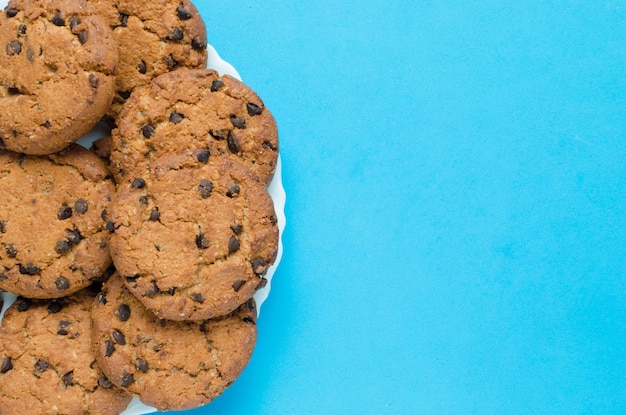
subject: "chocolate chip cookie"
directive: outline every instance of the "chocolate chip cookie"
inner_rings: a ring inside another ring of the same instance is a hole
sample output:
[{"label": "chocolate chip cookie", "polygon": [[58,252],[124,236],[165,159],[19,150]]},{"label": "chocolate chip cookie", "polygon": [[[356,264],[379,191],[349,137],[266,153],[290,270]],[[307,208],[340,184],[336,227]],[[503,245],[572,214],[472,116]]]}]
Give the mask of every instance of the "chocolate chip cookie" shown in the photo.
[{"label": "chocolate chip cookie", "polygon": [[276,257],[278,238],[277,222],[272,200],[264,184],[243,165],[219,154],[214,155],[206,149],[178,154],[173,153],[153,161],[150,166],[152,174],[141,177],[136,177],[119,185],[117,194],[109,212],[114,232],[110,240],[111,254],[116,267],[130,291],[137,296],[144,305],[160,317],[175,320],[201,320],[227,314],[249,299],[264,282],[262,278]]},{"label": "chocolate chip cookie", "polygon": [[78,144],[72,144],[61,152],[46,156],[28,156],[0,149],[0,199],[3,203],[3,208],[0,212],[0,289],[31,298],[52,298],[63,297],[91,284],[95,280],[105,278],[111,263],[108,245],[110,233],[103,218],[115,191],[115,187],[105,166],[99,158]]},{"label": "chocolate chip cookie", "polygon": [[11,414],[117,415],[127,406],[131,398],[130,394],[112,384],[96,365],[96,358],[92,349],[91,320],[90,314],[94,296],[87,289],[66,298],[53,300],[31,300],[21,297],[8,309],[0,327],[0,414]]},{"label": "chocolate chip cookie", "polygon": [[118,128],[113,130],[111,160],[112,170],[115,176],[130,177],[143,174],[147,169],[151,159],[183,150],[197,151],[206,150],[216,154],[224,154],[242,163],[257,175],[266,185],[270,181],[275,170],[278,153],[278,137],[275,120],[258,95],[243,83],[227,75],[221,77],[212,69],[180,69],[160,76],[150,85],[136,90],[126,104],[117,121]]},{"label": "chocolate chip cookie", "polygon": [[228,316],[194,323],[161,320],[147,310],[126,288],[116,273],[104,286],[97,298],[92,311],[94,348],[99,366],[111,382],[126,389],[139,397],[141,401],[162,411],[187,409],[206,404],[216,397],[240,375],[252,355],[257,335],[256,322],[256,308],[253,300],[248,301]]},{"label": "chocolate chip cookie", "polygon": [[114,119],[125,101],[136,87],[147,84],[157,76],[177,68],[200,68],[206,66],[207,56],[207,42],[205,25],[195,6],[189,0],[165,0],[140,2],[135,0],[88,0],[108,22],[120,47],[120,57],[115,98],[108,115]]},{"label": "chocolate chip cookie", "polygon": [[115,89],[115,75],[118,59],[118,49],[112,32],[106,21],[82,0],[12,0],[0,16],[0,146],[16,152],[38,155],[48,154],[61,150],[91,130],[107,111],[112,100]]}]

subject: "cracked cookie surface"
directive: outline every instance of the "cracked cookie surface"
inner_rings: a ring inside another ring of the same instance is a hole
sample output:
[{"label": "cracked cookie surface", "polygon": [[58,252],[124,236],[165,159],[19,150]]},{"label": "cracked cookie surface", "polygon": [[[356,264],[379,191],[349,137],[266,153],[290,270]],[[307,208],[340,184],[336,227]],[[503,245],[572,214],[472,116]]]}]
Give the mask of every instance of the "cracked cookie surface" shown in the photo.
[{"label": "cracked cookie surface", "polygon": [[66,296],[105,276],[111,263],[108,245],[110,234],[102,217],[115,191],[115,187],[105,166],[99,158],[78,144],[72,144],[61,152],[46,156],[27,156],[0,149],[0,198],[4,206],[0,214],[0,289],[31,298],[54,298]]},{"label": "cracked cookie surface", "polygon": [[210,149],[214,154],[224,154],[242,163],[259,177],[262,182],[269,183],[275,171],[278,154],[278,135],[275,120],[258,95],[243,83],[227,75],[220,77],[216,71],[207,69],[181,69],[157,77],[151,84],[136,90],[126,103],[117,120],[118,128],[112,131],[111,169],[116,178],[140,174],[147,170],[151,159],[175,152]]},{"label": "cracked cookie surface", "polygon": [[162,318],[173,320],[199,320],[227,314],[249,299],[264,282],[263,276],[276,257],[278,240],[277,222],[272,200],[264,184],[243,165],[224,156],[211,154],[207,149],[168,155],[152,162],[150,166],[152,173],[120,184],[115,198],[111,205],[109,218],[113,232],[110,243],[111,254],[116,267],[130,291],[137,296],[144,305]]},{"label": "cracked cookie surface", "polygon": [[115,89],[115,72],[118,60],[118,49],[109,26],[103,18],[95,14],[95,10],[81,0],[12,0],[0,15],[0,146],[16,152],[39,155],[49,154],[61,150],[87,133],[105,114],[112,100]]},{"label": "cracked cookie surface", "polygon": [[92,345],[90,309],[95,295],[87,289],[66,298],[54,300],[31,300],[20,297],[7,311],[0,327],[0,415],[22,414],[107,415],[118,415],[130,403],[131,395],[112,384],[97,367]]},{"label": "cracked cookie surface", "polygon": [[108,22],[120,47],[120,56],[115,97],[108,116],[115,118],[125,101],[137,86],[148,84],[154,77],[178,68],[201,68],[206,66],[207,58],[207,42],[205,25],[195,6],[189,0],[164,0],[141,2],[134,0],[88,0]]},{"label": "cracked cookie surface", "polygon": [[188,409],[203,405],[214,399],[240,375],[251,357],[256,340],[256,308],[253,300],[248,301],[228,316],[200,322],[178,322],[161,320],[148,310],[127,290],[118,274],[114,274],[104,286],[94,302],[92,316],[94,323],[93,338],[98,364],[113,383],[126,389],[139,397],[141,401],[162,411]]}]

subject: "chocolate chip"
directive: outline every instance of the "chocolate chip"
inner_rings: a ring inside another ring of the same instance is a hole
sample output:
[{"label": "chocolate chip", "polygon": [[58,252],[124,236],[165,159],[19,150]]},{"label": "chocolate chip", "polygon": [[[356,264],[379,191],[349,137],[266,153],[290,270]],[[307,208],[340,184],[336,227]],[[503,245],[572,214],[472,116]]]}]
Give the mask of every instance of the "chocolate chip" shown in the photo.
[{"label": "chocolate chip", "polygon": [[226,130],[210,130],[209,133],[211,136],[217,140],[225,140],[227,137],[230,131],[231,130],[224,129]]},{"label": "chocolate chip", "polygon": [[237,197],[240,193],[240,189],[239,185],[235,182],[233,182],[229,187],[226,194],[228,196],[226,197],[232,198]]},{"label": "chocolate chip", "polygon": [[273,144],[268,141],[263,141],[262,146],[267,149],[269,149],[273,151],[277,151],[278,150],[277,146]]},{"label": "chocolate chip", "polygon": [[147,72],[147,67],[146,62],[142,60],[138,66],[137,69],[141,74],[146,74]]},{"label": "chocolate chip", "polygon": [[200,181],[200,182],[198,189],[202,198],[205,199],[209,197],[210,197],[213,187],[213,183],[209,180],[204,179]]},{"label": "chocolate chip", "polygon": [[88,40],[88,32],[85,30],[81,30],[78,35],[78,39],[81,44],[85,44]]},{"label": "chocolate chip", "polygon": [[152,280],[151,283],[152,286],[147,290],[146,290],[144,294],[147,296],[153,296],[157,295],[160,291],[160,290],[156,282],[157,281]]},{"label": "chocolate chip", "polygon": [[68,386],[72,386],[73,382],[73,371],[71,371],[62,376],[62,380],[65,385]]},{"label": "chocolate chip", "polygon": [[235,292],[238,292],[245,283],[245,281],[239,280],[232,284],[232,287]]},{"label": "chocolate chip", "polygon": [[130,318],[131,311],[129,306],[126,304],[121,304],[118,308],[118,317],[120,321],[125,322]]},{"label": "chocolate chip", "polygon": [[5,248],[7,256],[10,258],[16,258],[18,251],[15,245],[13,244],[7,244]]},{"label": "chocolate chip", "polygon": [[68,334],[68,330],[67,329],[71,324],[69,321],[63,320],[59,322],[59,328],[57,332],[58,335],[65,336]]},{"label": "chocolate chip", "polygon": [[262,258],[257,258],[252,261],[252,268],[254,272],[258,275],[263,274],[267,269],[267,261]]},{"label": "chocolate chip", "polygon": [[231,115],[230,118],[230,120],[234,127],[241,129],[245,129],[246,127],[245,119],[236,117],[235,115]]},{"label": "chocolate chip", "polygon": [[103,374],[100,374],[98,381],[98,385],[106,389],[109,389],[113,387],[113,385],[111,381]]},{"label": "chocolate chip", "polygon": [[27,26],[23,24],[20,24],[18,27],[18,37],[21,36],[25,35],[27,30]]},{"label": "chocolate chip", "polygon": [[140,189],[144,187],[146,183],[144,179],[140,178],[135,178],[132,183],[131,186],[131,187]]},{"label": "chocolate chip", "polygon": [[70,29],[73,31],[80,23],[81,25],[81,19],[75,16],[73,16],[70,20]]},{"label": "chocolate chip", "polygon": [[6,11],[6,13],[7,17],[11,18],[16,16],[18,14],[19,10],[15,8],[8,8]]},{"label": "chocolate chip", "polygon": [[62,299],[57,299],[53,301],[48,305],[47,309],[50,314],[56,314],[60,312],[67,304],[66,300]]},{"label": "chocolate chip", "polygon": [[191,18],[192,16],[190,12],[183,7],[181,6],[180,6],[176,8],[176,11],[179,19],[183,20],[187,20]]},{"label": "chocolate chip", "polygon": [[200,51],[206,49],[207,45],[207,43],[203,40],[197,39],[193,39],[191,43],[192,49]]},{"label": "chocolate chip", "polygon": [[22,46],[20,42],[18,41],[12,41],[7,44],[5,49],[8,56],[16,55],[20,54],[22,50]]},{"label": "chocolate chip", "polygon": [[110,357],[115,351],[115,347],[114,343],[110,340],[106,340],[105,343],[105,357]]},{"label": "chocolate chip", "polygon": [[178,64],[178,63],[171,54],[164,57],[163,56],[163,61],[169,69],[171,69],[175,68]]},{"label": "chocolate chip", "polygon": [[175,27],[166,37],[166,39],[172,41],[178,41],[183,40],[184,36],[184,32],[181,28]]},{"label": "chocolate chip", "polygon": [[107,301],[106,296],[106,291],[101,291],[97,296],[96,298],[98,303],[102,305],[106,305]]},{"label": "chocolate chip", "polygon": [[151,213],[150,216],[150,221],[159,221],[160,217],[160,213],[158,209],[159,208],[154,208]]},{"label": "chocolate chip", "polygon": [[107,221],[105,225],[105,229],[111,233],[113,233],[115,230],[115,224],[111,221]]},{"label": "chocolate chip", "polygon": [[26,298],[20,297],[17,302],[17,310],[20,312],[24,312],[30,309],[31,304],[31,300]]},{"label": "chocolate chip", "polygon": [[106,221],[107,219],[107,215],[108,211],[107,208],[104,208],[101,213],[101,217],[102,221]]},{"label": "chocolate chip", "polygon": [[48,129],[51,128],[52,125],[50,121],[48,120],[46,120],[43,125],[44,127]]},{"label": "chocolate chip", "polygon": [[237,137],[231,132],[228,133],[227,139],[228,149],[229,149],[231,153],[236,154],[240,152],[241,151],[241,147]]},{"label": "chocolate chip", "polygon": [[142,127],[142,135],[146,138],[151,138],[155,131],[155,127],[151,125],[146,125]]},{"label": "chocolate chip", "polygon": [[174,124],[178,124],[186,117],[182,114],[177,112],[173,112],[170,114],[169,121]]},{"label": "chocolate chip", "polygon": [[148,196],[144,195],[139,198],[139,203],[142,205],[148,205],[149,200]]},{"label": "chocolate chip", "polygon": [[[119,96],[124,100],[127,100],[131,95],[131,91],[118,91]],[[124,146],[124,142],[122,140],[122,146]]]},{"label": "chocolate chip", "polygon": [[6,227],[7,223],[3,221],[1,221],[0,224],[0,233],[4,234],[5,232],[6,234]]},{"label": "chocolate chip", "polygon": [[38,267],[31,263],[27,263],[26,265],[18,264],[20,274],[25,275],[35,275],[40,273],[41,269]]},{"label": "chocolate chip", "polygon": [[11,95],[16,95],[20,93],[18,88],[16,87],[9,86],[8,89],[8,93]]},{"label": "chocolate chip", "polygon": [[240,244],[239,240],[235,236],[231,236],[228,246],[229,252],[229,254],[231,254],[239,250],[240,248]]},{"label": "chocolate chip", "polygon": [[126,343],[126,339],[124,334],[120,331],[116,329],[114,329],[111,334],[113,336],[112,337],[118,345],[125,345]]},{"label": "chocolate chip", "polygon": [[59,290],[65,290],[69,288],[70,284],[68,280],[64,277],[60,276],[62,277],[57,278],[55,281],[56,288]]},{"label": "chocolate chip", "polygon": [[39,374],[44,372],[49,369],[49,363],[44,360],[40,359],[35,363],[34,368],[34,370],[36,374]]},{"label": "chocolate chip", "polygon": [[206,249],[208,248],[210,244],[208,239],[205,235],[204,233],[200,233],[200,234],[196,236],[196,241],[195,239],[196,246],[200,249]]},{"label": "chocolate chip", "polygon": [[60,12],[57,12],[53,17],[51,20],[51,22],[57,26],[65,26],[65,21],[62,16]]},{"label": "chocolate chip", "polygon": [[234,224],[230,226],[231,230],[237,235],[241,234],[242,230],[243,230],[243,226],[240,224]]},{"label": "chocolate chip", "polygon": [[192,300],[199,303],[204,303],[205,300],[201,293],[193,293],[191,296]]},{"label": "chocolate chip", "polygon": [[13,366],[12,361],[10,357],[6,357],[3,361],[1,366],[0,367],[0,373],[4,374],[8,372],[13,369]]},{"label": "chocolate chip", "polygon": [[220,80],[217,79],[212,81],[211,89],[211,92],[215,92],[222,88],[224,86],[224,82]]},{"label": "chocolate chip", "polygon": [[147,362],[145,359],[138,357],[136,360],[135,367],[137,370],[142,372],[145,373],[149,370],[149,367]]},{"label": "chocolate chip", "polygon": [[259,290],[262,289],[266,287],[268,283],[268,280],[266,278],[262,278],[261,280],[255,289],[255,290]]},{"label": "chocolate chip", "polygon": [[62,241],[57,241],[55,245],[55,251],[59,254],[64,254],[70,251],[71,245],[69,241],[65,240],[60,240]]},{"label": "chocolate chip", "polygon": [[106,242],[101,242],[100,247],[100,249],[104,249],[103,250],[108,248],[108,243]]},{"label": "chocolate chip", "polygon": [[208,162],[210,155],[210,150],[207,149],[198,151],[196,156],[198,161],[202,163],[208,163]]},{"label": "chocolate chip", "polygon": [[134,383],[135,379],[134,380],[134,375],[123,370],[121,384],[122,387],[126,387],[133,383]]},{"label": "chocolate chip", "polygon": [[262,114],[263,109],[260,107],[252,103],[247,103],[246,105],[247,111],[250,116],[256,116]]},{"label": "chocolate chip", "polygon": [[58,209],[58,215],[57,215],[59,220],[65,220],[69,219],[72,215],[73,212],[71,207],[65,205]]},{"label": "chocolate chip", "polygon": [[89,81],[90,85],[93,89],[97,89],[99,85],[99,78],[93,73],[89,75]]},{"label": "chocolate chip", "polygon": [[125,278],[127,282],[128,283],[132,284],[136,284],[136,283],[139,278],[139,274],[131,276],[126,276]]},{"label": "chocolate chip", "polygon": [[69,242],[70,243],[74,245],[78,244],[83,238],[79,231],[77,230],[67,230],[66,234],[66,238]]},{"label": "chocolate chip", "polygon": [[125,14],[120,14],[120,23],[122,27],[127,27],[129,15]]},{"label": "chocolate chip", "polygon": [[79,199],[75,202],[74,207],[74,211],[78,214],[85,214],[88,210],[89,205],[87,201],[83,199]]}]

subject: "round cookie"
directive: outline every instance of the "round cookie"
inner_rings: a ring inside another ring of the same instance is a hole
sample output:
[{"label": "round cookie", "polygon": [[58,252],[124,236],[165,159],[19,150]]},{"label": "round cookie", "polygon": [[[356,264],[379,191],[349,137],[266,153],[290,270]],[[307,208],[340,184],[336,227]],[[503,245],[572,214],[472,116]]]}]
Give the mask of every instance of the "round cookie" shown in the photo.
[{"label": "round cookie", "polygon": [[164,0],[141,2],[134,0],[88,0],[108,22],[120,47],[120,57],[115,98],[109,112],[110,117],[115,118],[125,101],[136,87],[147,84],[157,76],[177,68],[199,68],[207,66],[207,42],[205,25],[195,6],[189,0]]},{"label": "round cookie", "polygon": [[0,15],[0,146],[18,152],[36,155],[44,155],[59,151],[86,134],[106,113],[113,98],[115,87],[115,72],[118,60],[118,50],[111,30],[105,20],[94,13],[94,9],[81,0],[12,0]]},{"label": "round cookie", "polygon": [[78,144],[72,144],[61,152],[46,156],[28,156],[2,150],[0,154],[0,198],[4,206],[0,213],[0,289],[31,298],[55,298],[65,296],[89,285],[95,280],[106,278],[111,262],[108,246],[110,235],[103,217],[115,191],[115,187],[105,166],[99,158]]},{"label": "round cookie", "polygon": [[111,382],[126,389],[139,397],[141,401],[162,411],[187,409],[203,405],[214,399],[239,376],[249,361],[254,349],[257,334],[256,321],[256,308],[253,300],[248,301],[228,316],[201,322],[174,322],[159,319],[146,309],[125,287],[116,273],[104,286],[96,301],[92,311],[94,348],[99,366]]},{"label": "round cookie", "polygon": [[118,128],[113,130],[111,159],[112,171],[115,176],[130,177],[143,174],[151,159],[182,150],[210,150],[216,154],[225,154],[241,162],[256,174],[266,184],[270,182],[276,167],[278,152],[278,136],[275,120],[260,98],[245,84],[227,75],[220,77],[214,70],[204,69],[189,70],[181,69],[160,76],[150,85],[137,89],[127,102],[117,121]]},{"label": "round cookie", "polygon": [[97,366],[92,344],[90,313],[94,297],[87,289],[70,297],[54,300],[32,300],[20,298],[8,309],[0,327],[0,413],[7,414],[117,415],[126,408],[131,398],[130,394],[112,384]]},{"label": "round cookie", "polygon": [[205,150],[178,155],[171,154],[151,163],[152,174],[119,184],[117,195],[111,205],[110,214],[115,230],[110,242],[111,254],[116,267],[130,291],[137,296],[144,305],[162,318],[173,320],[201,320],[227,314],[249,299],[264,282],[262,278],[277,256],[278,228],[272,200],[265,186],[244,166],[224,156],[210,154]]}]

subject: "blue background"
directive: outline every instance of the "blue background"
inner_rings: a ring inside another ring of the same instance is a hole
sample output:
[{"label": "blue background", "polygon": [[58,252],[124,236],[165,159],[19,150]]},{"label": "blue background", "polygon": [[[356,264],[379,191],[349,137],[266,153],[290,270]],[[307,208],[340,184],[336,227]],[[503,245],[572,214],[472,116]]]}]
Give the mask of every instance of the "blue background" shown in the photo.
[{"label": "blue background", "polygon": [[279,123],[284,186],[287,192],[285,251],[259,321],[259,342],[252,360],[239,380],[212,404],[188,414],[625,414],[626,406],[626,4],[622,0],[576,1],[363,1],[305,2],[283,1],[210,2],[195,1],[207,24],[209,41],[263,99]]}]

